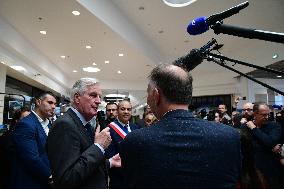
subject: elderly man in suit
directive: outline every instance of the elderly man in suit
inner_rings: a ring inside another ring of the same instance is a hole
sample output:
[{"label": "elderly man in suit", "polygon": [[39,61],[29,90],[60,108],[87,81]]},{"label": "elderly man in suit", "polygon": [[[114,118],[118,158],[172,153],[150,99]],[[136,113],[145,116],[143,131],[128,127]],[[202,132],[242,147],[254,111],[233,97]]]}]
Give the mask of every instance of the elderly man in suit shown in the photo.
[{"label": "elderly man in suit", "polygon": [[122,162],[122,167],[127,179],[127,184],[126,188],[140,189],[145,188],[160,188],[167,189],[174,188],[185,189],[189,188],[193,189],[214,188],[235,188],[240,174],[241,163],[240,136],[233,128],[196,118],[188,111],[188,104],[190,103],[192,94],[192,78],[189,73],[182,68],[174,65],[166,65],[161,64],[153,69],[149,77],[150,79],[147,90],[148,94],[147,102],[150,106],[153,112],[160,121],[150,127],[133,131],[126,136],[125,140],[121,142],[121,149],[120,154]]},{"label": "elderly man in suit", "polygon": [[[120,142],[124,139],[127,134],[136,129],[138,129],[138,127],[136,124],[130,123],[130,121],[132,114],[132,107],[131,103],[127,100],[123,100],[118,103],[117,108],[118,106],[118,114],[117,119],[116,119],[108,125],[112,139],[111,145],[106,149],[106,157],[109,158],[113,156],[118,153],[119,153],[119,146]],[[110,179],[109,189],[124,189],[127,178],[125,178],[121,171],[121,168],[120,168],[115,167],[110,169],[109,175]]]},{"label": "elderly man in suit", "polygon": [[111,166],[120,166],[120,159],[118,155],[114,156],[110,161],[105,159],[104,154],[104,150],[108,147],[111,142],[111,138],[108,127],[99,132],[101,128],[97,127],[95,133],[92,132],[90,123],[89,122],[97,113],[98,107],[101,102],[101,89],[99,84],[95,79],[89,78],[82,78],[75,83],[71,89],[72,107],[62,116],[55,121],[49,135],[47,143],[47,150],[49,159],[51,164],[51,168],[54,182],[54,188],[62,189],[64,188],[73,189],[77,188],[84,189],[94,188],[101,189],[107,189],[107,169]]},{"label": "elderly man in suit", "polygon": [[50,92],[43,92],[36,97],[36,101],[35,108],[31,113],[20,121],[18,123],[15,128],[14,133],[12,138],[13,142],[13,146],[14,150],[12,159],[11,182],[11,188],[18,188],[47,189],[49,186],[49,180],[51,177],[51,172],[48,158],[46,152],[45,147],[47,136],[49,132],[50,124],[48,118],[52,116],[54,112],[56,103],[56,99],[54,95]]}]

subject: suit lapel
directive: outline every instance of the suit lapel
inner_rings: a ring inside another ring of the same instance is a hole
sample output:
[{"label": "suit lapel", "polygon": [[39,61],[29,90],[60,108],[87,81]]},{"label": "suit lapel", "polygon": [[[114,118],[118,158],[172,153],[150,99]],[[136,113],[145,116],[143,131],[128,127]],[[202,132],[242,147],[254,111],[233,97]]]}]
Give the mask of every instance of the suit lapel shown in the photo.
[{"label": "suit lapel", "polygon": [[31,116],[33,116],[33,119],[32,120],[34,121],[34,125],[37,127],[38,133],[40,136],[40,137],[44,139],[44,142],[46,140],[47,136],[40,122],[39,121],[37,116],[36,116],[32,111]]},{"label": "suit lapel", "polygon": [[68,113],[70,115],[78,129],[79,133],[82,135],[86,142],[90,143],[92,142],[88,139],[90,138],[83,124],[80,119],[73,110],[69,109],[66,113]]}]

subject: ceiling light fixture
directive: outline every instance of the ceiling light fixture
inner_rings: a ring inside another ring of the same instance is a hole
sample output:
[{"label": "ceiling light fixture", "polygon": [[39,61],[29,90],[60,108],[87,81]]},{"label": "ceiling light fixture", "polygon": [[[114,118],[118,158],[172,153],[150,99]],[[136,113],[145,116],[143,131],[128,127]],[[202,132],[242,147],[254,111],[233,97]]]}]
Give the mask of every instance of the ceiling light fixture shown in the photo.
[{"label": "ceiling light fixture", "polygon": [[86,49],[91,49],[92,47],[90,45],[86,45]]},{"label": "ceiling light fixture", "polygon": [[282,78],[282,76],[280,75],[276,76],[279,78]]},{"label": "ceiling light fixture", "polygon": [[125,55],[123,53],[119,53],[118,56],[123,57]]},{"label": "ceiling light fixture", "polygon": [[167,5],[171,7],[184,7],[189,5],[197,1],[198,0],[163,0],[163,2]]},{"label": "ceiling light fixture", "polygon": [[116,72],[119,74],[123,73],[119,70]]},{"label": "ceiling light fixture", "polygon": [[43,30],[39,32],[42,33],[40,34],[46,35],[47,33],[48,32]]},{"label": "ceiling light fixture", "polygon": [[94,61],[92,64],[93,65],[97,65]]},{"label": "ceiling light fixture", "polygon": [[77,70],[73,70],[74,73],[79,72]]},{"label": "ceiling light fixture", "polygon": [[67,57],[63,55],[59,56],[63,59],[65,59]]},{"label": "ceiling light fixture", "polygon": [[0,61],[0,63],[5,64],[6,64],[4,61]]},{"label": "ceiling light fixture", "polygon": [[109,64],[111,62],[107,60],[106,59],[105,64]]},{"label": "ceiling light fixture", "polygon": [[13,69],[19,71],[26,71],[26,69],[24,67],[20,66],[9,66]]},{"label": "ceiling light fixture", "polygon": [[98,72],[101,70],[99,68],[93,67],[87,67],[83,68],[83,71],[88,72]]},{"label": "ceiling light fixture", "polygon": [[76,16],[79,16],[80,14],[80,12],[78,11],[72,11],[72,14]]},{"label": "ceiling light fixture", "polygon": [[272,57],[273,59],[277,59],[279,56],[276,52]]}]

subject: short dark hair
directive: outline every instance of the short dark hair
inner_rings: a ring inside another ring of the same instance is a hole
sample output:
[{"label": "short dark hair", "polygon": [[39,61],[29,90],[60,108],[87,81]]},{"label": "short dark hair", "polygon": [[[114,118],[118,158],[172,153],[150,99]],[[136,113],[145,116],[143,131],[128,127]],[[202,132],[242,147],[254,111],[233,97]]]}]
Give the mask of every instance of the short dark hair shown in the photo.
[{"label": "short dark hair", "polygon": [[114,102],[109,102],[106,104],[106,108],[108,105],[115,105],[118,109],[118,105]]},{"label": "short dark hair", "polygon": [[192,77],[189,72],[180,67],[184,72],[184,74],[179,74],[172,69],[174,65],[166,64],[160,64],[152,70],[149,76],[150,82],[151,82],[162,91],[163,94],[168,102],[179,104],[188,104],[191,102],[192,94]]},{"label": "short dark hair", "polygon": [[253,106],[253,112],[257,112],[255,113],[259,112],[259,107],[262,105],[264,105],[268,107],[268,105],[266,103],[262,102],[256,102]]},{"label": "short dark hair", "polygon": [[57,97],[54,95],[55,94],[50,91],[44,91],[39,93],[35,96],[35,99],[41,99],[41,100],[45,98],[47,96],[45,95],[50,95],[54,97],[55,98]]},{"label": "short dark hair", "polygon": [[[54,95],[55,94],[50,91],[44,91],[39,93],[35,96],[35,100],[41,99],[42,100],[48,95],[50,95],[54,97],[56,100],[56,96]],[[37,103],[35,103],[35,106],[37,106]]]},{"label": "short dark hair", "polygon": [[132,105],[130,101],[131,100],[125,99],[124,99],[120,101],[119,102],[117,105],[118,110],[119,109],[121,105],[122,102],[129,102],[132,108]]}]

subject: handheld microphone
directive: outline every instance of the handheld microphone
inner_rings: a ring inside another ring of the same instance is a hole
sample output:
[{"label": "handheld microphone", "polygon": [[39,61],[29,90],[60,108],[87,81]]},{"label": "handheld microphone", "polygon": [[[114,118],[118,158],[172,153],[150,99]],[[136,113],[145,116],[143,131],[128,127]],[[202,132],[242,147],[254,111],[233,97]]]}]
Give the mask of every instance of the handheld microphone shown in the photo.
[{"label": "handheld microphone", "polygon": [[205,16],[197,18],[190,22],[187,28],[187,32],[191,35],[198,35],[203,33],[209,30],[209,26],[214,25],[218,22],[222,21],[222,20],[231,16],[235,14],[239,13],[239,11],[245,8],[249,5],[249,2],[247,1],[245,2],[240,4],[225,11],[212,15],[207,18]]},{"label": "handheld microphone", "polygon": [[187,71],[189,71],[188,72],[192,70],[197,66],[202,63],[202,62],[204,58],[204,54],[205,54],[209,51],[212,46],[217,44],[216,38],[215,40],[213,37],[213,39],[199,49],[192,49],[189,54],[186,55],[179,58],[173,62],[173,66],[174,65],[181,67]]}]

